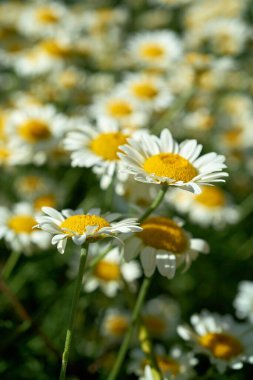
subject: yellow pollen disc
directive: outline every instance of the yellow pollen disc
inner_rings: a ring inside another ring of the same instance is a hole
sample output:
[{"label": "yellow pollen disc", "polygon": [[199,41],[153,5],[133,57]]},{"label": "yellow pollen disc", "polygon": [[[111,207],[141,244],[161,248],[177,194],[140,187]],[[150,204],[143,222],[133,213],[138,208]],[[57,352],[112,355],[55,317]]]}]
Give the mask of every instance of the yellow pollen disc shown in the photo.
[{"label": "yellow pollen disc", "polygon": [[244,349],[240,341],[235,337],[225,333],[213,333],[209,332],[199,338],[199,344],[210,351],[217,358],[225,360],[228,360],[238,356],[244,352]]},{"label": "yellow pollen disc", "polygon": [[106,322],[106,330],[111,334],[119,337],[124,335],[129,325],[129,323],[128,319],[124,316],[117,315],[119,316],[114,316],[109,318]]},{"label": "yellow pollen disc", "polygon": [[48,7],[41,7],[37,12],[36,17],[39,22],[47,24],[51,24],[56,23],[59,19],[58,15],[52,9]]},{"label": "yellow pollen disc", "polygon": [[156,249],[160,249],[178,254],[183,253],[187,249],[188,245],[188,239],[183,229],[180,227],[173,221],[165,217],[151,217],[144,222],[141,226],[144,229],[138,233],[138,237],[142,240],[145,245],[150,246]]},{"label": "yellow pollen disc", "polygon": [[203,54],[194,52],[191,52],[185,55],[187,63],[195,65],[196,64],[208,64],[210,62],[210,58],[207,54]]},{"label": "yellow pollen disc", "polygon": [[216,187],[202,186],[202,193],[195,196],[195,200],[202,205],[206,207],[211,208],[220,207],[225,205],[226,201],[224,192],[220,189]]},{"label": "yellow pollen disc", "polygon": [[0,148],[0,160],[4,161],[5,160],[9,157],[10,153],[8,149],[4,148]]},{"label": "yellow pollen disc", "polygon": [[32,192],[40,189],[41,186],[43,186],[43,182],[42,182],[41,178],[37,177],[38,176],[30,175],[32,176],[27,176],[21,180],[21,186],[23,191],[27,191]]},{"label": "yellow pollen disc", "polygon": [[164,375],[165,374],[169,372],[171,372],[175,377],[180,371],[180,367],[177,361],[173,358],[165,356],[157,356],[157,360],[158,366]]},{"label": "yellow pollen disc", "polygon": [[127,136],[119,132],[114,132],[110,133],[103,133],[97,136],[91,143],[91,150],[97,155],[107,160],[113,160],[111,161],[118,160],[117,152],[118,153],[119,151],[119,147],[120,145],[124,145],[127,141]]},{"label": "yellow pollen disc", "polygon": [[51,137],[51,133],[48,126],[45,122],[38,119],[32,119],[25,121],[23,124],[19,125],[19,132],[22,138],[30,143],[38,143],[38,142],[47,140]]},{"label": "yellow pollen disc", "polygon": [[115,99],[108,102],[107,106],[107,110],[110,115],[117,118],[129,116],[133,111],[132,107],[128,102],[121,99]]},{"label": "yellow pollen disc", "polygon": [[34,202],[34,206],[36,210],[40,210],[43,207],[50,207],[54,208],[56,205],[56,199],[54,195],[53,194],[49,194],[37,198]]},{"label": "yellow pollen disc", "polygon": [[61,45],[58,41],[54,40],[46,40],[41,43],[40,46],[47,54],[60,58],[65,58],[71,55],[71,52],[69,48],[63,45]]},{"label": "yellow pollen disc", "polygon": [[59,77],[59,81],[62,86],[66,88],[72,88],[77,85],[78,81],[78,77],[76,73],[68,71],[65,71],[61,73]]},{"label": "yellow pollen disc", "polygon": [[74,234],[82,235],[86,230],[87,225],[88,226],[97,226],[95,232],[104,227],[108,227],[109,225],[108,221],[101,217],[96,215],[73,215],[64,220],[60,225],[60,228],[70,235],[70,236],[74,236]]},{"label": "yellow pollen disc", "polygon": [[148,99],[152,99],[157,96],[158,92],[158,90],[152,83],[146,82],[138,83],[137,83],[132,86],[132,93],[137,97],[145,100]]},{"label": "yellow pollen disc", "polygon": [[[159,368],[162,373],[162,374],[167,375],[169,371],[172,375],[177,376],[180,372],[180,366],[178,362],[173,358],[163,355],[156,355],[156,360]],[[144,369],[146,365],[150,365],[150,363],[148,360],[144,360],[142,363],[142,365],[143,369]]]},{"label": "yellow pollen disc", "polygon": [[192,164],[186,159],[177,154],[173,153],[159,153],[161,154],[154,155],[146,159],[143,165],[143,169],[150,174],[154,174],[160,177],[166,177],[176,181],[180,181],[187,182],[191,181],[198,173]]},{"label": "yellow pollen disc", "polygon": [[4,139],[5,135],[5,131],[6,117],[2,114],[0,114],[0,136],[1,140]]},{"label": "yellow pollen disc", "polygon": [[240,144],[242,136],[242,128],[240,128],[238,127],[224,133],[224,137],[225,141],[226,142],[228,146],[233,147],[237,147],[238,143]]},{"label": "yellow pollen disc", "polygon": [[161,58],[164,54],[164,48],[161,46],[155,43],[147,43],[149,44],[142,45],[140,49],[140,53],[143,58],[150,59],[157,59]]},{"label": "yellow pollen disc", "polygon": [[164,333],[166,329],[166,325],[164,321],[162,319],[155,316],[150,315],[148,316],[143,317],[143,321],[148,331],[151,335],[160,335]]},{"label": "yellow pollen disc", "polygon": [[17,233],[27,233],[29,234],[33,232],[33,227],[37,224],[35,219],[32,216],[28,215],[15,215],[17,216],[12,216],[8,221],[8,225],[10,229],[11,229]]},{"label": "yellow pollen disc", "polygon": [[118,281],[120,277],[120,268],[118,264],[117,263],[104,260],[101,260],[96,266],[94,271],[94,275],[98,278],[104,281]]}]

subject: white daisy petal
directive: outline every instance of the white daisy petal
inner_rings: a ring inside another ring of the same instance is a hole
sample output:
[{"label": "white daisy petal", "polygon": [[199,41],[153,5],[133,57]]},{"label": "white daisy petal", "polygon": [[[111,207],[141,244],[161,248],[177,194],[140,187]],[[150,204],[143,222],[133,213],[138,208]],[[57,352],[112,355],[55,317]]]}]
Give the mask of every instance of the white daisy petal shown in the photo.
[{"label": "white daisy petal", "polygon": [[156,258],[155,249],[154,249],[150,247],[144,247],[146,248],[142,249],[140,256],[141,262],[144,270],[144,274],[148,277],[152,276],[153,272],[154,273],[156,265]]}]

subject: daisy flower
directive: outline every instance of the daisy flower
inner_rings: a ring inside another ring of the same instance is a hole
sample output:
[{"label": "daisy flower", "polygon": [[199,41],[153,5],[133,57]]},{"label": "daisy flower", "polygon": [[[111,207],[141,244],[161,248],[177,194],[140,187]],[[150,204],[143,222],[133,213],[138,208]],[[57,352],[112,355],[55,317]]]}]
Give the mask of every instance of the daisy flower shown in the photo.
[{"label": "daisy flower", "polygon": [[[177,380],[186,380],[194,377],[196,374],[192,367],[197,364],[197,360],[196,360],[191,353],[185,353],[178,347],[173,347],[168,354],[165,349],[160,345],[154,346],[154,349],[157,363],[160,370],[164,379]],[[139,349],[134,349],[131,354],[131,361],[129,367],[129,372],[134,373],[137,375],[142,376],[147,372],[146,367],[149,366],[150,370],[148,375],[152,374],[152,364],[146,358],[144,353]],[[150,379],[154,379],[151,376]],[[154,378],[156,379],[157,374]],[[149,376],[147,379],[149,380]]]},{"label": "daisy flower", "polygon": [[236,310],[236,315],[240,318],[248,318],[252,323],[253,321],[253,282],[249,281],[243,281],[239,283],[239,288],[238,293],[234,301],[234,306]]},{"label": "daisy flower", "polygon": [[170,298],[165,296],[161,296],[150,300],[144,305],[143,310],[141,314],[141,318],[143,323],[146,327],[150,336],[162,339],[167,339],[175,334],[180,312],[179,307],[175,301]]},{"label": "daisy flower", "polygon": [[60,2],[51,1],[49,2],[47,1],[42,4],[31,4],[31,3],[20,12],[18,21],[17,22],[17,27],[21,33],[30,36],[34,36],[38,37],[48,35],[53,35],[58,30],[61,25],[62,28],[64,22],[69,19],[69,13],[63,4],[58,3]]},{"label": "daisy flower", "polygon": [[161,76],[138,73],[136,74],[129,74],[124,82],[120,85],[128,95],[134,98],[140,105],[145,107],[148,109],[152,108],[157,111],[161,111],[165,109],[172,104],[173,97],[168,87],[164,81]]},{"label": "daisy flower", "polygon": [[127,131],[119,130],[115,123],[107,123],[99,121],[97,129],[91,126],[86,124],[75,131],[69,132],[63,142],[65,149],[72,152],[71,155],[71,162],[72,166],[87,167],[92,167],[94,172],[101,178],[101,188],[106,189],[110,184],[115,174],[118,181],[124,181],[128,175],[117,170],[118,165],[121,163],[117,154],[119,151],[119,146],[127,142],[127,139],[129,135]]},{"label": "daisy flower", "polygon": [[[89,247],[89,253],[90,259],[97,256],[103,252],[109,251],[104,258],[101,259],[95,266],[91,273],[87,273],[84,285],[85,292],[92,292],[99,288],[107,297],[113,297],[117,294],[118,290],[124,287],[124,281],[128,282],[130,288],[135,288],[134,285],[135,280],[141,276],[141,271],[137,262],[125,263],[121,261],[121,255],[119,247],[114,247],[109,250],[109,244],[102,248],[101,245],[94,244]],[[71,277],[76,277],[78,270],[78,263],[79,254],[73,256],[68,273]]]},{"label": "daisy flower", "polygon": [[174,61],[178,60],[182,54],[182,45],[180,40],[173,31],[161,30],[159,31],[141,33],[133,37],[129,42],[129,54],[133,61],[140,65],[157,68],[168,69],[170,64]]},{"label": "daisy flower", "polygon": [[176,269],[178,266],[185,262],[186,265],[185,270],[189,267],[192,261],[197,258],[199,252],[208,253],[209,249],[208,245],[204,240],[191,238],[190,234],[183,229],[180,222],[177,222],[166,217],[156,216],[151,216],[142,223],[141,226],[143,230],[137,235],[137,234],[130,237],[126,240],[124,248],[124,257],[127,262],[140,255],[140,259],[146,276],[149,277],[153,275],[156,267],[159,269],[160,274],[170,279],[174,277]]},{"label": "daisy flower", "polygon": [[225,158],[223,155],[218,155],[214,152],[199,156],[203,146],[195,140],[186,140],[179,144],[174,140],[169,130],[165,128],[161,133],[160,138],[154,135],[143,134],[142,139],[138,140],[134,138],[128,139],[128,144],[121,146],[119,155],[126,168],[126,172],[133,175],[136,180],[147,183],[164,184],[179,187],[194,193],[200,193],[201,189],[199,185],[208,184],[215,182],[224,182],[223,177],[229,175],[221,170],[227,166],[224,164]]},{"label": "daisy flower", "polygon": [[143,126],[147,122],[148,118],[147,112],[143,110],[133,96],[127,96],[126,93],[120,88],[105,96],[102,96],[96,100],[94,102],[90,109],[91,115],[97,118],[97,115],[100,115],[100,117],[112,122],[119,124],[121,127],[128,128],[132,126],[132,129]]},{"label": "daisy flower", "polygon": [[35,226],[36,226],[36,214],[32,206],[28,203],[22,202],[24,203],[17,203],[11,210],[6,207],[2,206],[0,208],[0,238],[3,238],[10,247],[18,252],[22,251],[26,254],[30,254],[36,247],[41,249],[45,249],[49,247],[50,243],[50,235],[43,231],[38,230]]},{"label": "daisy flower", "polygon": [[62,69],[67,59],[71,58],[73,54],[73,42],[63,36],[57,37],[46,39],[29,49],[25,49],[16,56],[13,65],[17,73],[22,76],[33,76],[45,74],[53,70],[58,70]]},{"label": "daisy flower", "polygon": [[60,138],[68,127],[68,120],[62,115],[57,113],[54,107],[49,105],[45,106],[30,104],[21,109],[14,110],[8,119],[6,130],[12,135],[15,140],[25,147],[30,153],[30,160],[38,164],[44,163],[47,158],[48,152],[53,150],[58,146]]},{"label": "daisy flower", "polygon": [[21,143],[15,139],[10,136],[9,137],[0,142],[0,166],[7,166],[24,165],[30,162],[31,157],[31,153],[29,149],[28,149]]},{"label": "daisy flower", "polygon": [[208,22],[205,26],[202,34],[205,41],[210,44],[213,51],[218,54],[233,55],[239,54],[243,51],[245,44],[249,35],[249,31],[247,27],[243,22],[238,19],[234,19],[220,18]]},{"label": "daisy flower", "polygon": [[212,314],[207,311],[203,311],[201,314],[192,316],[191,321],[193,328],[186,326],[178,326],[178,333],[184,340],[192,342],[196,351],[207,354],[212,362],[222,374],[228,366],[233,369],[241,369],[243,366],[243,362],[248,362],[253,363],[253,349],[252,344],[253,334],[252,327],[246,324],[239,324],[234,321],[231,316],[221,316],[217,314]]},{"label": "daisy flower", "polygon": [[220,188],[211,186],[201,186],[201,194],[193,194],[179,190],[172,191],[171,193],[166,194],[166,199],[175,207],[178,212],[188,213],[190,219],[194,222],[204,227],[212,226],[218,229],[223,228],[228,224],[233,224],[237,222],[239,215],[239,211],[230,201],[228,195],[225,191]]},{"label": "daisy flower", "polygon": [[108,337],[113,340],[122,340],[122,339],[126,332],[130,324],[130,313],[126,311],[123,311],[115,308],[111,308],[106,311],[106,312],[102,321],[101,326],[101,331],[102,335]]},{"label": "daisy flower", "polygon": [[124,25],[128,18],[128,13],[127,9],[122,8],[118,7],[104,7],[96,9],[90,10],[86,10],[82,19],[83,24],[90,34],[94,35],[95,34],[101,34],[105,33],[108,29],[113,28],[113,31],[117,27]]},{"label": "daisy flower", "polygon": [[61,212],[49,207],[43,207],[42,210],[47,216],[41,215],[36,218],[38,224],[36,227],[46,231],[54,235],[52,239],[52,244],[57,246],[58,251],[63,254],[66,246],[67,240],[70,239],[78,246],[82,245],[86,241],[91,243],[104,238],[109,237],[116,238],[117,235],[122,233],[137,232],[142,230],[142,228],[138,226],[137,219],[133,218],[126,219],[119,222],[111,223],[118,215],[113,214],[101,217],[99,209],[92,209],[85,215],[82,209],[78,209],[75,211],[68,209],[63,210]]},{"label": "daisy flower", "polygon": [[15,181],[15,190],[18,196],[23,198],[32,199],[35,197],[39,196],[48,191],[48,190],[51,186],[51,183],[47,177],[43,176],[40,173],[34,172],[33,173],[24,175],[20,175]]}]

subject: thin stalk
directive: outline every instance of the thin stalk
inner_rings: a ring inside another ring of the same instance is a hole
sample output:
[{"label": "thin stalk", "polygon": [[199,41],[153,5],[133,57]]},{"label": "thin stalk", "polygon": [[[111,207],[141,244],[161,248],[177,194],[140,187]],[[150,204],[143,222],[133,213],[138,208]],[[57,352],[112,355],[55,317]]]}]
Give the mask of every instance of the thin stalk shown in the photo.
[{"label": "thin stalk", "polygon": [[114,380],[118,378],[118,375],[126,355],[127,350],[137,323],[141,308],[145,299],[146,294],[148,289],[151,282],[151,278],[145,278],[143,281],[133,312],[131,318],[128,331],[126,333],[123,341],[117,356],[116,360],[112,369],[109,375],[108,380]]},{"label": "thin stalk", "polygon": [[21,252],[19,251],[12,251],[10,255],[2,271],[2,275],[1,273],[3,279],[6,280],[8,279],[12,272],[21,254]]},{"label": "thin stalk", "polygon": [[[146,327],[143,321],[139,315],[140,323],[139,329],[139,333],[138,335],[141,348],[144,353],[149,361],[150,361],[160,380],[162,380],[162,375],[159,368],[155,354],[153,350],[152,342],[151,341]],[[121,277],[124,284],[124,289],[126,293],[126,297],[128,301],[129,305],[131,309],[134,307],[135,301],[135,297],[131,292],[128,282],[125,280],[123,274]]]},{"label": "thin stalk", "polygon": [[160,190],[157,196],[150,206],[138,220],[139,223],[141,223],[146,219],[147,219],[150,214],[154,211],[155,211],[162,201],[167,191],[168,187],[169,186],[163,185]]},{"label": "thin stalk", "polygon": [[84,272],[87,257],[88,253],[88,244],[86,247],[81,249],[80,261],[79,266],[78,277],[77,275],[75,290],[73,296],[70,316],[67,329],[65,341],[64,351],[62,357],[62,363],[60,375],[59,379],[61,380],[65,380],[67,366],[70,352],[73,335],[73,331],[77,308],[80,292],[82,284],[82,280]]},{"label": "thin stalk", "polygon": [[[146,294],[152,278],[145,278],[140,289],[138,297],[135,304],[130,323],[128,331],[126,333],[123,341],[119,351],[114,365],[109,375],[108,380],[115,380],[117,377],[120,370],[125,357],[131,339],[133,334],[134,329],[138,321],[141,308],[145,299]],[[139,223],[141,223],[159,206],[163,199],[166,193],[168,187],[165,185],[163,185],[160,190],[157,196],[150,206],[138,220]]]},{"label": "thin stalk", "polygon": [[153,349],[152,343],[149,336],[146,326],[142,324],[139,331],[139,340],[141,347],[142,350],[148,360],[151,364],[151,366],[159,380],[163,380],[163,377],[160,369],[158,364],[156,355]]},{"label": "thin stalk", "polygon": [[98,262],[104,258],[109,252],[112,248],[111,244],[105,248],[99,255],[95,256],[93,260],[92,259],[87,267],[86,271],[90,271],[91,270],[96,266]]}]

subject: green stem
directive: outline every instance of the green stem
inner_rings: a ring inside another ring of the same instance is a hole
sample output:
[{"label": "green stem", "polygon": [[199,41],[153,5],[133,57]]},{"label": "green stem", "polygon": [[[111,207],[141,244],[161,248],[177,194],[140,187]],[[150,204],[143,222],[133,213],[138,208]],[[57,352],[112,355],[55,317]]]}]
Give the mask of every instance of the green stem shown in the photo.
[{"label": "green stem", "polygon": [[19,251],[13,251],[10,255],[4,267],[2,273],[2,277],[5,279],[3,280],[7,280],[12,272],[21,254],[21,252]]},{"label": "green stem", "polygon": [[73,335],[73,329],[76,315],[79,296],[82,284],[82,280],[88,253],[88,244],[86,247],[81,249],[79,268],[78,276],[77,276],[75,289],[72,301],[71,312],[66,334],[64,350],[62,357],[62,363],[60,375],[60,380],[65,380],[66,371],[68,362],[69,354],[70,352]]},{"label": "green stem", "polygon": [[143,281],[138,297],[136,301],[129,326],[129,328],[125,336],[119,351],[115,362],[113,367],[109,375],[108,380],[114,380],[118,378],[118,374],[120,370],[122,364],[126,355],[127,350],[137,323],[140,311],[142,306],[149,286],[151,281],[151,278],[145,278]]},{"label": "green stem", "polygon": [[110,245],[105,248],[99,255],[95,256],[93,260],[90,261],[89,265],[88,265],[86,270],[89,271],[91,270],[96,266],[98,262],[104,258],[112,249],[111,243]]},{"label": "green stem", "polygon": [[168,187],[167,185],[162,185],[162,186],[157,196],[150,206],[138,220],[139,223],[142,223],[153,211],[157,209],[158,205],[159,206],[163,199],[167,191]]},{"label": "green stem", "polygon": [[[109,375],[108,380],[115,380],[117,377],[120,370],[125,357],[135,327],[138,321],[139,316],[141,309],[143,303],[149,286],[152,278],[145,278],[143,281],[137,300],[135,304],[130,323],[128,331],[127,331],[119,351],[114,365]],[[166,185],[163,185],[160,190],[157,196],[150,206],[145,212],[138,220],[139,223],[141,223],[159,206],[163,199],[165,195],[168,188]]]}]

